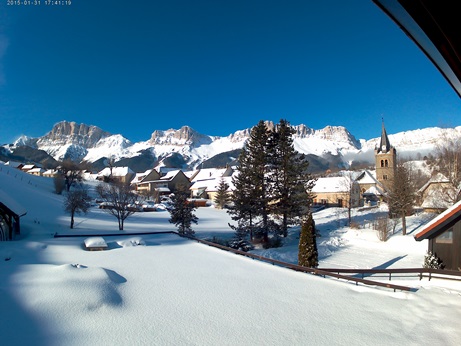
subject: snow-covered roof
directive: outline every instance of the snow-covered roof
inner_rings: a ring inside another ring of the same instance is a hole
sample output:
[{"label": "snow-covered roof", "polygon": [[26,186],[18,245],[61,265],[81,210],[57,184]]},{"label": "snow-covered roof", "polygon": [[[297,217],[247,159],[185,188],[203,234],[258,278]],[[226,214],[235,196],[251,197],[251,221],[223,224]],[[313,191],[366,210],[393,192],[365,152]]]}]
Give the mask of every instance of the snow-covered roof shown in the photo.
[{"label": "snow-covered roof", "polygon": [[376,172],[371,172],[367,170],[363,170],[362,174],[357,180],[358,183],[361,184],[376,184],[377,182],[376,176]]},{"label": "snow-covered roof", "polygon": [[45,171],[42,168],[38,167],[34,168],[33,168],[29,170],[28,169],[28,173],[40,173]]},{"label": "snow-covered roof", "polygon": [[427,209],[429,208],[436,209],[447,209],[453,204],[448,201],[450,200],[454,200],[456,193],[457,192],[453,189],[433,188],[435,189],[429,189],[426,196],[420,206]]},{"label": "snow-covered roof", "polygon": [[369,195],[374,195],[378,196],[383,195],[383,191],[376,186],[371,186],[370,188],[366,190],[363,194],[364,196]]},{"label": "snow-covered roof", "polygon": [[18,216],[22,216],[26,215],[27,211],[24,207],[23,207],[13,198],[12,197],[1,190],[0,191],[0,203],[4,204],[4,205]]},{"label": "snow-covered roof", "polygon": [[217,178],[221,178],[228,168],[209,168],[207,169],[200,169],[198,173],[193,177],[192,182],[195,182],[201,180],[205,180]]},{"label": "snow-covered roof", "polygon": [[344,192],[348,192],[350,189],[350,179],[347,177],[325,177],[317,179],[317,180],[311,192],[318,193],[326,193],[337,192],[335,193]]},{"label": "snow-covered roof", "polygon": [[160,180],[170,180],[174,178],[175,176],[181,172],[183,172],[180,170],[174,170],[167,172],[165,175],[160,178]]},{"label": "snow-covered roof", "polygon": [[83,179],[89,181],[93,181],[97,180],[97,176],[99,175],[93,173],[85,172],[83,173],[82,174]]},{"label": "snow-covered roof", "polygon": [[233,191],[235,188],[232,182],[232,177],[222,177],[222,178],[218,178],[205,180],[198,181],[193,183],[190,189],[193,190],[204,190],[208,192],[212,192],[217,191],[220,183],[222,179],[230,187],[226,190],[229,191]]},{"label": "snow-covered roof", "polygon": [[450,182],[446,176],[441,173],[438,173],[431,177],[428,182],[421,187],[418,192],[420,192],[420,193],[424,191],[428,188],[429,185],[434,184],[448,183]]},{"label": "snow-covered roof", "polygon": [[[125,176],[129,174],[134,174],[134,171],[128,167],[126,166],[124,167],[113,167],[112,170],[112,176],[119,177]],[[109,167],[107,167],[98,173],[98,176],[110,176],[111,174],[111,168]]]},{"label": "snow-covered roof", "polygon": [[191,179],[194,175],[195,174],[199,173],[198,172],[198,170],[193,170],[195,171],[185,171],[183,172],[188,179]]},{"label": "snow-covered roof", "polygon": [[139,183],[140,182],[153,171],[153,169],[149,169],[144,172],[140,173],[136,173],[134,177],[131,182],[133,184]]}]

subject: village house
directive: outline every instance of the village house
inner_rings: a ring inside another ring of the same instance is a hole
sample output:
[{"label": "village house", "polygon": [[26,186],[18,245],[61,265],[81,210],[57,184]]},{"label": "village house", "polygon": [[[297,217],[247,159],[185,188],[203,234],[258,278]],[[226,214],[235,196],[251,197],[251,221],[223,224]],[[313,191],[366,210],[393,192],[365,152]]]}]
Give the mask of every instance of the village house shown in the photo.
[{"label": "village house", "polygon": [[139,193],[143,193],[148,194],[154,191],[154,184],[151,183],[154,181],[158,181],[160,178],[160,174],[154,169],[149,169],[144,172],[140,173],[137,173],[131,182],[131,184]]},{"label": "village house", "polygon": [[105,168],[97,174],[97,180],[106,181],[111,179],[114,180],[118,181],[122,183],[130,183],[135,175],[135,173],[131,168],[124,166],[126,167],[107,167]]},{"label": "village house", "polygon": [[354,208],[359,206],[360,196],[360,188],[357,182],[349,177],[345,176],[341,176],[337,177],[328,177],[318,178],[311,192],[315,195],[313,204],[330,206],[349,207],[349,195],[350,197],[350,207]]},{"label": "village house", "polygon": [[[213,194],[220,182],[221,178],[230,178],[226,180],[230,181],[234,171],[231,167],[227,166],[226,168],[218,168],[200,169],[195,172],[192,176],[191,181],[192,184],[190,189],[191,191],[191,196],[194,198],[198,198],[213,199],[209,193]],[[234,185],[228,184],[232,186]]]},{"label": "village house", "polygon": [[[148,191],[150,192],[157,191],[159,195],[168,195],[172,193],[176,190],[179,185],[190,186],[190,182],[186,175],[180,170],[171,171],[157,179],[151,179],[147,177],[137,184],[138,191]],[[155,178],[155,173],[151,172],[153,178]]]},{"label": "village house", "polygon": [[44,171],[42,175],[42,176],[50,178],[54,178],[59,172],[57,170],[53,169],[49,169],[45,171]]},{"label": "village house", "polygon": [[35,168],[30,169],[26,172],[29,174],[31,174],[37,176],[43,176],[43,174],[45,171],[45,170],[39,167],[35,167]]},{"label": "village house", "polygon": [[461,200],[454,205],[446,210],[428,223],[414,237],[416,241],[428,240],[428,251],[440,258],[445,266],[445,269],[454,270],[461,270]]},{"label": "village house", "polygon": [[448,208],[453,204],[452,201],[454,201],[456,196],[456,191],[450,181],[441,173],[437,173],[424,185],[418,190],[418,196],[420,201],[420,205],[426,213],[427,212],[438,213],[442,212]]},{"label": "village house", "polygon": [[218,179],[210,180],[208,185],[205,190],[206,195],[208,200],[214,201],[218,193],[219,183],[220,185],[222,180],[223,182],[227,184],[228,188],[227,189],[227,193],[228,193],[230,197],[235,188],[233,183],[232,182],[232,177],[223,177]]},{"label": "village house", "polygon": [[21,169],[22,171],[27,173],[32,169],[38,168],[39,167],[33,164],[24,164],[26,165],[22,165]]}]

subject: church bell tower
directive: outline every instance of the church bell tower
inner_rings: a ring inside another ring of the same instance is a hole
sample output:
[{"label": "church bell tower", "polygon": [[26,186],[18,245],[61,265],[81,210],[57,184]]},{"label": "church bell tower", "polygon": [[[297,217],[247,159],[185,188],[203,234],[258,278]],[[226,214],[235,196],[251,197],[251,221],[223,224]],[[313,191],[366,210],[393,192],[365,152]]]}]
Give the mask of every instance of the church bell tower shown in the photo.
[{"label": "church bell tower", "polygon": [[385,128],[383,121],[381,136],[379,146],[375,150],[376,172],[376,177],[379,182],[383,184],[386,189],[390,189],[392,186],[396,168],[396,149],[390,144]]}]

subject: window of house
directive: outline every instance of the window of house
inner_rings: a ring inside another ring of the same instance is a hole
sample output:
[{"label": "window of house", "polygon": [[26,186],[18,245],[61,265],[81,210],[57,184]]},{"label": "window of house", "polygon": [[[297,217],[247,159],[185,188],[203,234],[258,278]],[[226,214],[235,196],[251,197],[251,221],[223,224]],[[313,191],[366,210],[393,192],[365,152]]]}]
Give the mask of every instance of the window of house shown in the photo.
[{"label": "window of house", "polygon": [[384,160],[381,160],[381,167],[384,167]]},{"label": "window of house", "polygon": [[388,180],[388,176],[387,175],[383,175],[383,180]]},{"label": "window of house", "polygon": [[449,244],[453,243],[453,228],[449,228],[449,229],[442,233],[442,234],[435,238],[435,242],[438,243],[445,243]]},{"label": "window of house", "polygon": [[385,160],[385,167],[388,167],[388,160]]}]

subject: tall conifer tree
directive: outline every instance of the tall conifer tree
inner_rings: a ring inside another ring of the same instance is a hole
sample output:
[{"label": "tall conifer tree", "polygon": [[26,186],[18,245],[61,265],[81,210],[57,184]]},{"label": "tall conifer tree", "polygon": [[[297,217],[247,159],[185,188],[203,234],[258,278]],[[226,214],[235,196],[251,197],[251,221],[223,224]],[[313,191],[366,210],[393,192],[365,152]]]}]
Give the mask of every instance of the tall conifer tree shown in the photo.
[{"label": "tall conifer tree", "polygon": [[170,217],[169,222],[175,224],[178,228],[179,234],[190,235],[194,235],[195,231],[191,227],[192,223],[198,224],[198,217],[193,213],[196,209],[194,203],[188,202],[189,192],[188,187],[184,185],[180,185],[177,189],[172,197],[172,207],[169,211],[170,213]]},{"label": "tall conifer tree", "polygon": [[299,244],[298,253],[298,264],[301,266],[310,267],[314,267],[314,268],[318,266],[318,253],[316,241],[316,236],[315,223],[311,212],[309,212],[307,217],[304,221],[302,225]]},{"label": "tall conifer tree", "polygon": [[214,201],[215,202],[217,207],[220,209],[224,208],[226,205],[230,200],[229,191],[228,193],[229,185],[222,178],[221,179],[217,188],[217,192]]},{"label": "tall conifer tree", "polygon": [[269,201],[268,197],[266,173],[267,167],[267,146],[269,133],[265,123],[261,120],[257,125],[252,128],[250,136],[243,149],[239,157],[239,165],[237,174],[233,181],[235,188],[233,198],[234,205],[229,211],[233,220],[237,220],[240,228],[246,228],[252,239],[255,232],[267,240],[268,234],[268,205]]},{"label": "tall conifer tree", "polygon": [[287,120],[282,119],[270,135],[268,149],[268,161],[271,173],[267,176],[270,180],[270,191],[273,202],[271,204],[271,212],[281,218],[281,223],[280,227],[282,235],[286,238],[288,231],[288,226],[299,221],[301,215],[305,214],[309,207],[312,199],[311,192],[315,181],[308,172],[309,163],[304,155],[300,155],[294,148],[292,136],[295,132]]}]

